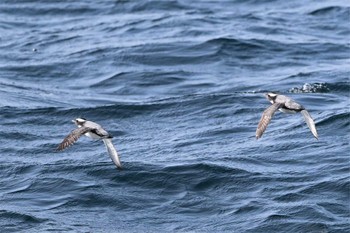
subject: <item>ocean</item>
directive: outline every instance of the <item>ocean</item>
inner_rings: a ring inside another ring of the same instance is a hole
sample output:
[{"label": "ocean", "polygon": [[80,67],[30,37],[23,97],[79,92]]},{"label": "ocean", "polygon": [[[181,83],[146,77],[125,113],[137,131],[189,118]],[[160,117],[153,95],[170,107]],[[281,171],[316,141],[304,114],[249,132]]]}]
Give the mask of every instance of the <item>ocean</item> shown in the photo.
[{"label": "ocean", "polygon": [[[0,168],[0,232],[258,232],[303,232],[307,233],[350,232],[350,1],[326,0],[295,1],[273,0],[191,1],[181,0],[157,1],[77,0],[73,1],[5,0],[0,3],[0,139],[1,145]],[[256,140],[255,131],[263,111],[271,105],[263,95],[268,91],[289,96],[306,108],[315,121],[320,140],[313,137],[300,113],[292,115],[276,112],[262,139]],[[123,170],[116,169],[101,141],[82,137],[72,146],[60,153],[55,150],[64,137],[77,127],[70,121],[81,116],[100,124],[110,133],[123,165]]]}]

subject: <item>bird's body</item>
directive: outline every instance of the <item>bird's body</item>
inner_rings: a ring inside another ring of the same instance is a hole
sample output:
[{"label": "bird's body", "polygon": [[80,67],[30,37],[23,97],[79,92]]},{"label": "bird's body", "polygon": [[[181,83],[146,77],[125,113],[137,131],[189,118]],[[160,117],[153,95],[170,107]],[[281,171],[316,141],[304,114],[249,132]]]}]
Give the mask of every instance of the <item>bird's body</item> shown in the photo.
[{"label": "bird's body", "polygon": [[303,116],[314,137],[318,140],[318,136],[315,124],[312,118],[306,109],[301,105],[289,97],[283,95],[279,95],[274,93],[268,93],[265,95],[272,105],[269,107],[264,111],[257,128],[256,133],[256,138],[259,139],[262,135],[266,129],[274,114],[277,110],[278,110],[285,113],[296,113],[300,112]]},{"label": "bird's body", "polygon": [[74,122],[78,127],[78,128],[74,130],[61,142],[57,148],[60,151],[72,145],[78,140],[80,136],[84,135],[93,139],[101,139],[104,143],[109,154],[112,160],[118,168],[122,168],[118,154],[115,148],[112,143],[112,136],[98,124],[94,122],[90,121],[85,120],[87,119],[82,118],[78,118],[74,120],[71,121]]}]

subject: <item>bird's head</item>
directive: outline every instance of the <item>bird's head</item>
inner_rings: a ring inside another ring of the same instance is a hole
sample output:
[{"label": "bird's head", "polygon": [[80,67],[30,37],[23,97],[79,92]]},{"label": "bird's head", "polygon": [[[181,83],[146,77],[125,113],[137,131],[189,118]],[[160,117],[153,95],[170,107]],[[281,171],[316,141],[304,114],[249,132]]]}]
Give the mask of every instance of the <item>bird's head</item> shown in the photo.
[{"label": "bird's head", "polygon": [[79,127],[81,127],[85,124],[86,120],[85,118],[76,118],[76,119],[71,121],[74,123]]},{"label": "bird's head", "polygon": [[270,92],[268,93],[266,93],[265,96],[272,104],[275,102],[277,95],[276,93]]}]

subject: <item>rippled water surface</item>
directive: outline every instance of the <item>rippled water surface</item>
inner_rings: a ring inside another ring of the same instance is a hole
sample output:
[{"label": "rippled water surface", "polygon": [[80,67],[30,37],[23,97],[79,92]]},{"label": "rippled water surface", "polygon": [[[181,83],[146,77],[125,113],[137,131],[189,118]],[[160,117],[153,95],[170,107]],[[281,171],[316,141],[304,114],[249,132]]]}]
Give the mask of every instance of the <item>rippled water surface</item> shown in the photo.
[{"label": "rippled water surface", "polygon": [[[97,232],[350,232],[350,159],[349,155],[350,83],[349,79],[350,63],[350,1],[285,1],[281,0],[215,1],[111,1],[107,0],[65,1],[5,1],[0,2],[0,139],[1,145],[0,168],[0,229],[5,232],[44,232],[48,231]],[[318,142],[312,135],[300,114],[292,115],[277,113],[261,139],[255,140],[255,131],[263,110],[271,104],[262,95],[269,90],[288,95],[306,107],[315,120],[319,135]],[[73,146],[62,152],[54,152],[57,145],[75,127],[70,120],[81,117],[98,122],[112,134],[124,167],[122,171],[117,170],[108,156],[102,142],[83,137]]]}]

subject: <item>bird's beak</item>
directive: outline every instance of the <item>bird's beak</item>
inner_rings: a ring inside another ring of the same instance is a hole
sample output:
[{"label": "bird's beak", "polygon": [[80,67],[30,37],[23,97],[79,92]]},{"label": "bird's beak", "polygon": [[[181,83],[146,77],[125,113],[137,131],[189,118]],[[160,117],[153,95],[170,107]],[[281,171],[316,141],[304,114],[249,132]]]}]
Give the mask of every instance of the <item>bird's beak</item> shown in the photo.
[{"label": "bird's beak", "polygon": [[70,120],[74,123],[75,123],[75,120]]}]

